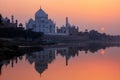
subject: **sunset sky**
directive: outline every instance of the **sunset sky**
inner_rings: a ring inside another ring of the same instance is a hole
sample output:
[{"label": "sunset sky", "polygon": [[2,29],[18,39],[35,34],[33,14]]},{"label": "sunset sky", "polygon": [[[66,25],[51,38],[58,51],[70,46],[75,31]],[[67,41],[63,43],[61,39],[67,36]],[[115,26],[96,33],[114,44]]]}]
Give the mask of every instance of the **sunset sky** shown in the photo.
[{"label": "sunset sky", "polygon": [[61,25],[65,24],[65,17],[68,16],[69,18],[69,22],[72,24],[78,25],[80,29],[78,30],[83,31],[86,29],[90,30],[93,29],[103,32],[105,32],[111,34],[120,34],[120,0],[0,0],[0,12],[4,17],[7,16],[10,18],[12,14],[13,15],[16,17],[14,18],[19,20],[18,21],[23,23],[24,25],[28,20],[28,19],[32,17],[33,19],[35,13],[40,7],[41,6],[49,16],[49,18],[53,19],[56,23],[57,26],[61,26]]}]

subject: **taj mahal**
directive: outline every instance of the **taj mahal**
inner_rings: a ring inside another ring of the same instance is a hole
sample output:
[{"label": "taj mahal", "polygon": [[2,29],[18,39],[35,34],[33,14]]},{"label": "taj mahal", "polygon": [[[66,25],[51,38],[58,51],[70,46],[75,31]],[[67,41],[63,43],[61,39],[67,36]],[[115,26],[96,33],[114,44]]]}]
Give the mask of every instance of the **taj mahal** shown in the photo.
[{"label": "taj mahal", "polygon": [[35,13],[35,20],[31,19],[33,18],[29,19],[29,20],[26,24],[26,28],[27,30],[30,29],[35,32],[42,32],[46,35],[73,35],[77,34],[79,29],[77,29],[79,28],[75,26],[70,24],[68,20],[68,17],[66,17],[66,24],[61,27],[57,28],[59,27],[56,27],[56,25],[54,21],[48,18],[48,14],[41,8]]}]

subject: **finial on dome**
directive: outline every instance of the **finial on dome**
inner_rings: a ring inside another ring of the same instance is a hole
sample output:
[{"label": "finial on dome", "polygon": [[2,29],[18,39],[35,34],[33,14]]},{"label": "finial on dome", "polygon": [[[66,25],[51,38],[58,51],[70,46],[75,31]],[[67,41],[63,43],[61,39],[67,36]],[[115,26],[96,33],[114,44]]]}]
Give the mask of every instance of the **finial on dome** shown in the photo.
[{"label": "finial on dome", "polygon": [[40,4],[40,8],[41,10],[41,6]]}]

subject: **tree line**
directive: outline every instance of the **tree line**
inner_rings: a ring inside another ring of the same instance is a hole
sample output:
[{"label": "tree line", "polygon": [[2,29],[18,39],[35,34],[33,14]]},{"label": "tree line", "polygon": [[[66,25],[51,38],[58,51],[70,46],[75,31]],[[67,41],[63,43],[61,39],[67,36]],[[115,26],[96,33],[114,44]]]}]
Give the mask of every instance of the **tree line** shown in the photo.
[{"label": "tree line", "polygon": [[6,28],[0,28],[0,37],[3,38],[17,38],[30,39],[35,39],[40,37],[44,34],[40,32],[34,32],[30,30],[25,30],[22,28],[18,27],[14,28],[15,27],[11,28],[13,27],[8,28],[10,27]]},{"label": "tree line", "polygon": [[78,35],[81,36],[87,36],[89,40],[94,40],[107,41],[120,41],[120,35],[110,35],[105,33],[101,33],[95,30],[89,30],[91,31],[86,30],[83,32],[79,32]]}]

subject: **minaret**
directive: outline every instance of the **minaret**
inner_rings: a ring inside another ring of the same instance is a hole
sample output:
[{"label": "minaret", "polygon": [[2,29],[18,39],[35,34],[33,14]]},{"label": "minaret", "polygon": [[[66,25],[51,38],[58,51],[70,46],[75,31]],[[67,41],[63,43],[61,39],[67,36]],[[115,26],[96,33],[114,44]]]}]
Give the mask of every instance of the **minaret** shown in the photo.
[{"label": "minaret", "polygon": [[42,9],[41,6],[40,4],[40,9]]},{"label": "minaret", "polygon": [[14,60],[12,58],[11,66],[13,69],[14,65]]},{"label": "minaret", "polygon": [[16,28],[18,25],[18,20],[14,21],[16,22]]},{"label": "minaret", "polygon": [[14,16],[12,14],[11,19],[12,23],[14,23]]},{"label": "minaret", "polygon": [[66,56],[66,66],[68,66],[68,62],[69,58],[67,54]]},{"label": "minaret", "polygon": [[66,17],[66,34],[69,35],[69,24],[68,17]]},{"label": "minaret", "polygon": [[66,17],[66,28],[68,26],[69,22],[68,21],[68,17]]}]

